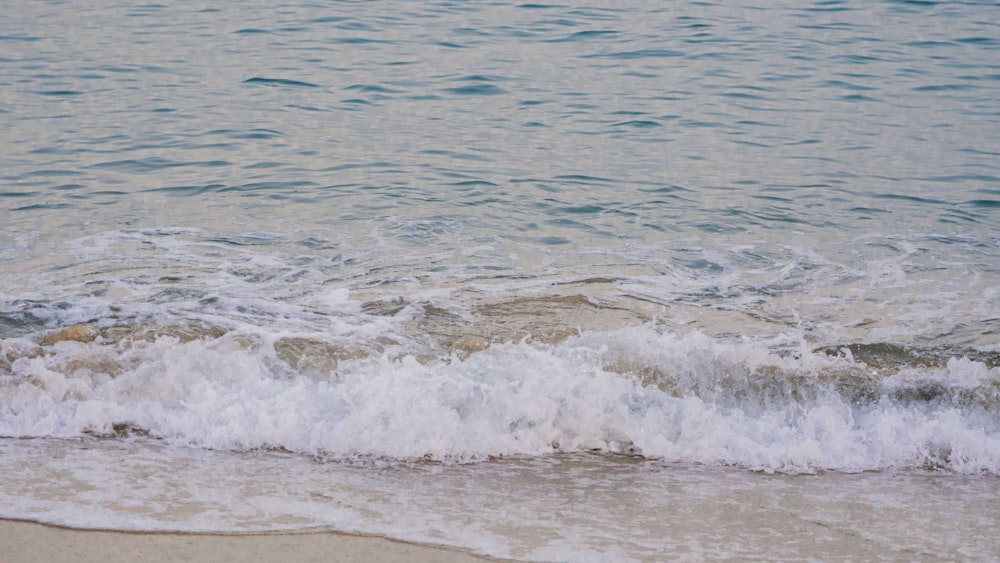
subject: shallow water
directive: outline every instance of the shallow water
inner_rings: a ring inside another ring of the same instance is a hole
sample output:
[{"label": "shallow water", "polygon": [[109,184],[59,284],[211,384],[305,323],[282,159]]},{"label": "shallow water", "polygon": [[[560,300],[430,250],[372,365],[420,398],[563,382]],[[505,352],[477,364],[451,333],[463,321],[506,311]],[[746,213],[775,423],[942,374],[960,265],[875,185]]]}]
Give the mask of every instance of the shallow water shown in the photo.
[{"label": "shallow water", "polygon": [[[383,535],[418,542],[458,545],[485,553],[516,559],[594,561],[621,560],[821,559],[938,560],[945,559],[988,560],[1000,549],[996,537],[998,480],[915,471],[811,475],[763,475],[729,468],[681,465],[629,456],[570,455],[503,459],[481,464],[444,466],[426,463],[376,465],[329,463],[276,452],[230,453],[168,448],[142,440],[89,442],[28,440],[3,442],[1,464],[12,480],[3,491],[4,503],[24,517],[76,526],[127,529],[200,531],[222,527],[235,531],[329,528]],[[44,465],[49,470],[44,477],[17,471],[10,458]]]},{"label": "shallow water", "polygon": [[[906,1],[789,3],[751,9],[711,3],[483,4],[403,2],[172,4],[36,2],[9,11],[0,24],[0,431],[4,467],[34,467],[22,481],[3,480],[1,515],[83,526],[140,529],[254,530],[322,526],[467,547],[488,554],[531,559],[643,559],[669,552],[682,557],[902,557],[989,558],[998,548],[982,539],[1000,516],[977,498],[995,496],[1000,466],[1000,68],[995,3]],[[785,543],[772,528],[738,529],[741,491],[758,491],[765,509],[802,516],[801,533]],[[176,481],[170,471],[187,465],[234,480],[218,491],[195,475]],[[686,502],[704,515],[687,544],[662,530],[683,527]],[[347,480],[344,496],[317,497],[322,479]],[[926,520],[937,509],[942,521],[969,521],[955,537]],[[540,491],[566,489],[557,514]],[[526,503],[511,515],[481,508]],[[867,538],[853,553],[844,538]],[[274,484],[293,471],[304,480]]]}]

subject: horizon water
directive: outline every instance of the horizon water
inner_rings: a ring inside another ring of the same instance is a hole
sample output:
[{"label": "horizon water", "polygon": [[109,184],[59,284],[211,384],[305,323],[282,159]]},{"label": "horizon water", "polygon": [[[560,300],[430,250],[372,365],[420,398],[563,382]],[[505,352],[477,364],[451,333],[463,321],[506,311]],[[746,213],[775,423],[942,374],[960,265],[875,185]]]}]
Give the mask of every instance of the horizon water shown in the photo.
[{"label": "horizon water", "polygon": [[993,2],[833,1],[748,8],[721,3],[313,2],[82,3],[0,2],[0,473],[0,516],[83,528],[207,532],[335,530],[445,545],[496,557],[548,561],[699,559],[994,559],[1000,546],[1000,309],[1000,6]]}]

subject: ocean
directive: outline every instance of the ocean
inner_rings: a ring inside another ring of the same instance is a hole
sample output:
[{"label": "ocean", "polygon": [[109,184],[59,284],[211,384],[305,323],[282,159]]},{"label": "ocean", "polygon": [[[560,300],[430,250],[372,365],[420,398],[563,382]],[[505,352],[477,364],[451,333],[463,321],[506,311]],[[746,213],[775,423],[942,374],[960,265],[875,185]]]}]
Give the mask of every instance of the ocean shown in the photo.
[{"label": "ocean", "polygon": [[991,560],[1000,557],[1000,114],[1000,5],[992,1],[842,0],[763,3],[601,1],[558,3],[416,1],[164,2],[0,1],[0,516],[81,528],[206,532],[335,530],[450,546],[490,556],[531,561],[624,561],[689,559]]}]

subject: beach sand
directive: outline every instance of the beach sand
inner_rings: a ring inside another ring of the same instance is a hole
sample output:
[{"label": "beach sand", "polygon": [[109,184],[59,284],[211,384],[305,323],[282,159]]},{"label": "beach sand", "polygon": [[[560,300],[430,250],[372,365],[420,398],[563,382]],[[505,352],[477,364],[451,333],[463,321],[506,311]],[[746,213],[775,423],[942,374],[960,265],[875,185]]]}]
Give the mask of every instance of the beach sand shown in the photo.
[{"label": "beach sand", "polygon": [[238,562],[261,561],[308,562],[442,562],[457,563],[491,561],[465,552],[442,547],[412,544],[375,537],[326,532],[279,533],[271,534],[218,534],[140,533],[73,529],[22,521],[0,520],[0,559],[5,563],[81,563],[118,561],[141,562]]}]

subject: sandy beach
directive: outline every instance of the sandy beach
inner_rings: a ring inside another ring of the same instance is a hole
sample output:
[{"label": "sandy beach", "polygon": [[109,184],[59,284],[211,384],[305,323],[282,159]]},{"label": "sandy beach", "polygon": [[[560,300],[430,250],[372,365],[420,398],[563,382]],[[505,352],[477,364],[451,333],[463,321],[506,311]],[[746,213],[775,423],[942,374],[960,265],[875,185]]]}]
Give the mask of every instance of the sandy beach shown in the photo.
[{"label": "sandy beach", "polygon": [[375,537],[326,532],[312,532],[269,534],[229,534],[137,533],[72,529],[23,521],[0,520],[0,552],[5,563],[66,562],[82,563],[115,561],[146,562],[167,562],[171,561],[202,562],[251,561],[344,562],[366,561],[373,562],[440,562],[459,563],[491,560],[467,553],[442,547],[412,544]]}]

